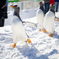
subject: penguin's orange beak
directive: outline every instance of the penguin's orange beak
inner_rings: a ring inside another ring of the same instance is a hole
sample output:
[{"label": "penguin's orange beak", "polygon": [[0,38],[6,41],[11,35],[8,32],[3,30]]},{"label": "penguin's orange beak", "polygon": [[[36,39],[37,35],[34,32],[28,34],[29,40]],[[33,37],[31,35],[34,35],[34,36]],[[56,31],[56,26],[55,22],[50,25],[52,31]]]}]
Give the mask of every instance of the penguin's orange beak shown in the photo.
[{"label": "penguin's orange beak", "polygon": [[41,4],[40,1],[39,4]]},{"label": "penguin's orange beak", "polygon": [[14,8],[14,6],[12,5],[10,6]]},{"label": "penguin's orange beak", "polygon": [[52,6],[52,4],[49,5]]}]

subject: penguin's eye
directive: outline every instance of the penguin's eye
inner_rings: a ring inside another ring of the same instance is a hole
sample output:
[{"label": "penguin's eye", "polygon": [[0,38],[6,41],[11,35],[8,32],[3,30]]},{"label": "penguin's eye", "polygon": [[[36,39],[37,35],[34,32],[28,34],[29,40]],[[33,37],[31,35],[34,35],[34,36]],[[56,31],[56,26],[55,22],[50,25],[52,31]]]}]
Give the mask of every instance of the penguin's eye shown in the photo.
[{"label": "penguin's eye", "polygon": [[17,7],[19,7],[18,4]]},{"label": "penguin's eye", "polygon": [[20,7],[17,5],[15,5],[15,7]]}]

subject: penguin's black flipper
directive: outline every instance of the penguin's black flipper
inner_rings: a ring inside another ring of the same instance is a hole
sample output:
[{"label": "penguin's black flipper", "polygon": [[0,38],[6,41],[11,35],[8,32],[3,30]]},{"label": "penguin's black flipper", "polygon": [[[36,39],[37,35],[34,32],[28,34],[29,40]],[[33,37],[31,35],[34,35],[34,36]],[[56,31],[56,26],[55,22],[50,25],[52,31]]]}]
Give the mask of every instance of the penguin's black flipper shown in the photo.
[{"label": "penguin's black flipper", "polygon": [[27,26],[31,26],[36,27],[38,26],[34,23],[26,21],[22,21],[23,25],[25,24]]}]

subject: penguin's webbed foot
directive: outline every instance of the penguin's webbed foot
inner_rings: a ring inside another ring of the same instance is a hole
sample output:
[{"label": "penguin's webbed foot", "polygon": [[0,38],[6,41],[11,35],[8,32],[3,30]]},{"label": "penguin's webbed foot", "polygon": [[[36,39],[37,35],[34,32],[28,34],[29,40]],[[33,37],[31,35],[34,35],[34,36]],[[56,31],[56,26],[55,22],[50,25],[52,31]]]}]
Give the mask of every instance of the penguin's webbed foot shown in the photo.
[{"label": "penguin's webbed foot", "polygon": [[43,31],[43,29],[38,30],[41,31]]},{"label": "penguin's webbed foot", "polygon": [[53,37],[53,36],[52,32],[49,36],[49,37]]},{"label": "penguin's webbed foot", "polygon": [[9,46],[15,48],[16,47],[16,43],[15,43],[12,45]]},{"label": "penguin's webbed foot", "polygon": [[59,21],[59,19],[57,18],[58,23]]},{"label": "penguin's webbed foot", "polygon": [[29,43],[32,43],[30,39],[27,39],[28,44]]},{"label": "penguin's webbed foot", "polygon": [[47,32],[45,28],[43,31],[45,34]]}]

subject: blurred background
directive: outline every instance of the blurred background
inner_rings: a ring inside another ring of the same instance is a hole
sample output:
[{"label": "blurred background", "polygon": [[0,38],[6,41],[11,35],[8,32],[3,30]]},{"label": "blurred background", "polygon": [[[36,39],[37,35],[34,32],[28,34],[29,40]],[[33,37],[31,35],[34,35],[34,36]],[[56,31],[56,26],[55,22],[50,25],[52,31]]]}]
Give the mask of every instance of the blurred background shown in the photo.
[{"label": "blurred background", "polygon": [[43,0],[8,0],[8,11],[14,10],[10,7],[11,3],[12,5],[17,4],[19,7],[20,5],[20,8],[21,10],[26,9],[34,9],[40,6],[39,5],[38,3]]}]

